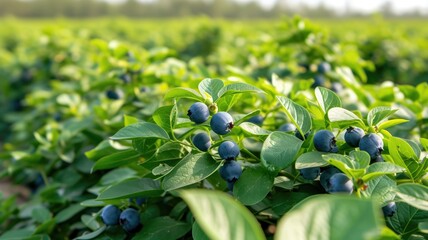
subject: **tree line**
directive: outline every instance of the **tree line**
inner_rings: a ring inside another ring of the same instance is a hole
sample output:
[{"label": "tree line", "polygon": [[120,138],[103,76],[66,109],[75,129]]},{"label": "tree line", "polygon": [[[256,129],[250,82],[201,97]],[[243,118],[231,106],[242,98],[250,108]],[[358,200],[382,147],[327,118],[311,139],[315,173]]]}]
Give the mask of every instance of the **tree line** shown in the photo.
[{"label": "tree line", "polygon": [[[322,4],[315,7],[310,7],[305,5],[293,6],[289,5],[287,0],[277,0],[272,8],[267,9],[255,2],[239,3],[229,0],[161,0],[146,2],[140,2],[136,0],[129,0],[119,3],[109,3],[105,1],[94,0],[0,0],[0,16],[12,16],[28,18],[48,18],[55,17],[86,18],[110,16],[123,16],[131,18],[172,18],[192,16],[205,16],[217,18],[238,19],[252,19],[275,18],[287,15],[299,14],[305,17],[318,18],[345,17],[360,17],[365,15],[357,12],[352,12],[349,8],[346,12],[338,13]],[[391,4],[386,3],[381,12],[384,16],[391,17],[398,17],[391,10]],[[400,15],[402,17],[423,17],[419,10]]]}]

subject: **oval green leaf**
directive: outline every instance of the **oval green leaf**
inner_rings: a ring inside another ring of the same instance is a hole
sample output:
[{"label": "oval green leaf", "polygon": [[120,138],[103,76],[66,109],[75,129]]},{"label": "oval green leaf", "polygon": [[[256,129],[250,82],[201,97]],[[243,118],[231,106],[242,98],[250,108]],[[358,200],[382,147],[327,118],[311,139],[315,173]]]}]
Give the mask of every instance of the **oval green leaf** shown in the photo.
[{"label": "oval green leaf", "polygon": [[121,129],[115,134],[110,138],[113,140],[129,140],[141,138],[156,138],[168,140],[170,139],[167,133],[164,129],[153,123],[145,122],[138,122],[140,123],[133,124],[125,127]]},{"label": "oval green leaf", "polygon": [[256,167],[248,167],[243,173],[235,184],[233,190],[234,195],[239,201],[245,205],[253,205],[263,200],[267,195],[270,191],[274,183],[274,175],[270,172],[263,166],[260,165]]},{"label": "oval green leaf", "polygon": [[278,171],[283,169],[293,164],[295,158],[301,147],[303,143],[301,140],[292,135],[282,132],[273,132],[268,136],[263,145],[261,152],[261,160],[264,165],[270,170],[274,171]]}]

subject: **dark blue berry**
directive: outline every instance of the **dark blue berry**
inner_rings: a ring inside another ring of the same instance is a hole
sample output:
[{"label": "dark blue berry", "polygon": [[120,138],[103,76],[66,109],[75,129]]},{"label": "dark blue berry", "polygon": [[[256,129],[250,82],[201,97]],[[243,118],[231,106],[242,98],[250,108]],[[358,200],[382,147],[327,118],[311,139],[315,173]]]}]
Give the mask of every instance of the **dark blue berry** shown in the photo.
[{"label": "dark blue berry", "polygon": [[320,174],[320,168],[318,167],[310,167],[312,168],[308,168],[300,169],[300,173],[304,179],[309,180],[315,180]]},{"label": "dark blue berry", "polygon": [[333,175],[332,175],[328,182],[327,187],[327,192],[332,193],[346,193],[350,194],[354,191],[353,186],[354,186],[352,180],[348,178],[345,174],[341,173],[337,173]]},{"label": "dark blue berry", "polygon": [[375,156],[377,157],[371,160],[370,164],[380,162],[384,162],[384,160],[381,154],[377,155],[379,156]]},{"label": "dark blue berry", "polygon": [[295,125],[294,125],[291,123],[286,123],[284,124],[279,127],[279,131],[289,132],[293,132],[297,130],[296,129]]},{"label": "dark blue berry", "polygon": [[133,232],[139,228],[141,224],[140,222],[140,218],[139,213],[138,211],[132,208],[126,208],[120,215],[119,222],[123,229],[127,232]]},{"label": "dark blue berry", "polygon": [[329,168],[324,169],[321,173],[320,178],[320,182],[323,187],[327,192],[328,190],[328,189],[329,183],[328,185],[329,180],[333,175],[337,173],[341,173],[341,171],[335,167],[331,166],[327,167]]},{"label": "dark blue berry", "polygon": [[334,153],[338,152],[338,149],[336,145],[336,141],[334,135],[331,131],[327,130],[319,130],[314,136],[313,143],[314,141],[314,146],[318,151],[325,152],[330,152]]},{"label": "dark blue berry", "polygon": [[323,86],[325,82],[325,80],[324,76],[320,75],[316,75],[314,78],[314,82],[311,87],[314,88],[319,86]]},{"label": "dark blue berry", "polygon": [[331,71],[331,65],[327,62],[323,62],[319,64],[317,68],[318,73],[323,74],[327,73]]},{"label": "dark blue berry", "polygon": [[[301,140],[304,141],[303,137],[300,132],[299,132],[296,128],[295,133],[294,135]],[[310,131],[304,134],[305,139],[307,139],[309,135]]]},{"label": "dark blue berry", "polygon": [[208,120],[210,113],[208,108],[207,105],[201,102],[195,102],[189,109],[187,115],[189,116],[190,120],[196,123],[196,124],[200,124]]},{"label": "dark blue berry", "polygon": [[203,151],[207,151],[211,146],[211,140],[208,134],[204,132],[202,132],[197,134],[192,138],[193,145],[194,144],[199,150]]},{"label": "dark blue berry", "polygon": [[362,137],[359,143],[359,146],[360,150],[368,152],[372,160],[376,159],[381,153],[383,150],[383,142],[381,138],[377,135],[373,133],[371,133]]},{"label": "dark blue berry", "polygon": [[147,198],[143,197],[137,197],[133,198],[130,198],[129,200],[130,202],[135,201],[135,203],[139,206],[140,206],[145,203],[147,202]]},{"label": "dark blue berry", "polygon": [[240,165],[237,161],[233,160],[231,161],[226,161],[223,166],[219,169],[220,174],[223,179],[229,182],[234,182],[240,177],[242,173],[242,169]]},{"label": "dark blue berry", "polygon": [[101,213],[101,218],[103,222],[107,225],[115,225],[119,224],[119,218],[121,214],[121,213],[120,209],[113,205],[108,205],[104,207]]},{"label": "dark blue berry", "polygon": [[212,130],[216,133],[220,135],[224,135],[230,132],[234,126],[232,117],[229,113],[225,112],[219,112],[215,114],[214,114],[211,120],[210,125]]},{"label": "dark blue berry", "polygon": [[383,207],[382,208],[383,213],[385,217],[391,217],[396,213],[397,209],[396,203],[395,202],[391,202],[389,203]]},{"label": "dark blue berry", "polygon": [[106,93],[107,98],[114,100],[117,100],[121,98],[121,93],[115,90],[108,90]]},{"label": "dark blue berry", "polygon": [[263,124],[264,119],[261,115],[257,115],[255,116],[254,116],[247,120],[247,122],[250,122],[260,126]]},{"label": "dark blue berry", "polygon": [[354,127],[350,127],[346,130],[344,138],[347,144],[352,147],[358,147],[361,139],[364,135],[364,130],[360,129],[362,128]]},{"label": "dark blue berry", "polygon": [[235,160],[238,155],[239,155],[240,151],[239,147],[235,142],[231,141],[225,141],[221,143],[219,147],[218,152],[221,158],[227,160]]},{"label": "dark blue berry", "polygon": [[122,74],[120,77],[120,78],[123,82],[123,83],[127,84],[131,82],[132,80],[130,75],[128,74]]}]

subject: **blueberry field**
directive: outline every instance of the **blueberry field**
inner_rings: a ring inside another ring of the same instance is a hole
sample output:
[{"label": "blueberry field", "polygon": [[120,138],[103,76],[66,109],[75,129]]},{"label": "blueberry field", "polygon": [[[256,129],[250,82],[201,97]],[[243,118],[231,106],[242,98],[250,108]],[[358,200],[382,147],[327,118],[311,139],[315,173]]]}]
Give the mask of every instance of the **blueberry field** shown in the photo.
[{"label": "blueberry field", "polygon": [[297,17],[273,21],[230,21],[201,18],[144,21],[121,19],[31,21],[2,18],[0,24],[0,240],[114,239],[277,240],[331,239],[335,240],[390,239],[428,240],[428,33],[426,22],[409,20],[395,22],[379,19],[339,22],[309,20]]}]

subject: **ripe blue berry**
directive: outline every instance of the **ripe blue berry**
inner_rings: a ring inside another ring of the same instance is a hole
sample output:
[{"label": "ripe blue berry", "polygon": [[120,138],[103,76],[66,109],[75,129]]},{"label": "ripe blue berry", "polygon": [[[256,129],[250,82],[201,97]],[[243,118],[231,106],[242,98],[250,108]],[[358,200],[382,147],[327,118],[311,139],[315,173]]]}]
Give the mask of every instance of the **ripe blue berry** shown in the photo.
[{"label": "ripe blue berry", "polygon": [[359,143],[359,146],[360,150],[368,152],[372,160],[376,159],[381,153],[383,150],[383,142],[381,138],[377,135],[373,133],[371,133],[362,137]]},{"label": "ripe blue berry", "polygon": [[371,160],[370,164],[380,162],[384,162],[384,160],[381,154],[377,155],[379,156],[375,156],[377,157]]},{"label": "ripe blue berry", "polygon": [[358,147],[361,139],[364,135],[364,130],[360,129],[362,128],[354,127],[350,127],[346,130],[344,138],[347,144],[352,147]]},{"label": "ripe blue berry", "polygon": [[325,80],[324,76],[320,75],[316,75],[314,78],[314,82],[311,87],[314,88],[319,86],[323,86],[325,82]]},{"label": "ripe blue berry", "polygon": [[353,185],[354,187],[352,180],[348,178],[345,174],[341,173],[337,173],[333,175],[332,175],[328,182],[327,186],[328,188],[327,192],[332,193],[346,193],[351,194],[353,191]]},{"label": "ripe blue berry", "polygon": [[255,116],[254,116],[247,120],[247,122],[250,122],[260,126],[263,124],[264,119],[261,115],[257,115]]},{"label": "ripe blue berry", "polygon": [[219,112],[215,114],[214,114],[211,120],[210,125],[212,130],[216,133],[220,135],[224,135],[230,132],[234,126],[233,123],[233,119],[231,115],[229,113],[225,112]]},{"label": "ripe blue berry", "polygon": [[334,153],[338,152],[338,149],[336,145],[336,141],[334,135],[331,131],[327,130],[319,130],[314,136],[313,143],[314,141],[314,146],[318,151],[325,152],[330,152]]},{"label": "ripe blue berry", "polygon": [[308,168],[300,169],[300,173],[304,179],[309,180],[315,180],[320,174],[320,168],[318,167],[310,167],[312,168]]},{"label": "ripe blue berry", "polygon": [[395,202],[391,202],[389,203],[383,207],[382,208],[383,213],[385,217],[392,217],[395,213],[397,209],[396,203]]},{"label": "ripe blue berry", "polygon": [[119,222],[123,229],[127,232],[133,232],[139,228],[141,224],[140,221],[140,217],[138,211],[132,208],[126,208],[120,215]]},{"label": "ripe blue berry", "polygon": [[[295,135],[294,133],[295,137],[296,137],[303,141],[304,141],[303,137],[300,132],[296,129],[295,131]],[[310,133],[310,131],[304,134],[305,139],[307,139]]]},{"label": "ripe blue berry", "polygon": [[241,176],[242,172],[241,166],[240,165],[237,161],[233,160],[231,161],[226,161],[223,166],[219,169],[220,174],[223,179],[229,182],[234,182]]},{"label": "ripe blue berry", "polygon": [[328,185],[329,180],[333,175],[337,173],[341,173],[341,171],[335,167],[331,166],[321,172],[320,178],[320,182],[323,187],[327,192],[329,183]]},{"label": "ripe blue berry", "polygon": [[199,150],[203,151],[207,151],[211,146],[211,140],[208,134],[204,132],[202,132],[197,134],[192,138],[193,145],[194,144]]},{"label": "ripe blue berry", "polygon": [[113,90],[108,90],[106,93],[107,98],[114,100],[117,100],[121,98],[122,96],[120,95],[122,95],[119,91]]},{"label": "ripe blue berry", "polygon": [[124,82],[123,83],[127,84],[131,82],[132,80],[130,75],[128,74],[124,74],[120,75],[120,79]]},{"label": "ripe blue berry", "polygon": [[189,116],[190,120],[196,123],[196,124],[200,124],[204,122],[209,118],[210,114],[207,105],[201,102],[195,102],[189,109],[187,115]]},{"label": "ripe blue berry", "polygon": [[295,125],[294,125],[291,123],[286,123],[284,124],[279,127],[279,131],[290,132],[294,132],[296,129]]},{"label": "ripe blue berry", "polygon": [[327,73],[327,72],[331,71],[331,65],[327,62],[323,62],[319,64],[317,68],[318,73],[323,74]]},{"label": "ripe blue berry", "polygon": [[104,207],[101,213],[101,218],[103,222],[107,225],[115,225],[119,224],[119,217],[121,213],[120,209],[113,205],[108,205]]},{"label": "ripe blue berry", "polygon": [[130,202],[135,201],[135,203],[139,206],[140,206],[146,202],[147,202],[147,199],[144,197],[137,197],[133,198],[130,198],[129,200]]},{"label": "ripe blue berry", "polygon": [[227,160],[235,160],[238,155],[239,155],[240,151],[239,147],[235,142],[231,141],[225,141],[221,143],[219,147],[218,152],[221,158]]}]

